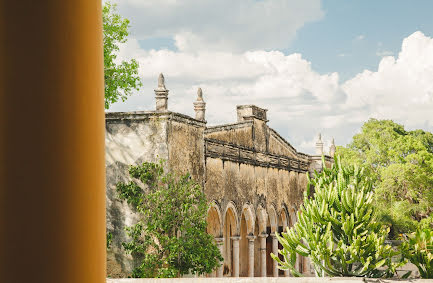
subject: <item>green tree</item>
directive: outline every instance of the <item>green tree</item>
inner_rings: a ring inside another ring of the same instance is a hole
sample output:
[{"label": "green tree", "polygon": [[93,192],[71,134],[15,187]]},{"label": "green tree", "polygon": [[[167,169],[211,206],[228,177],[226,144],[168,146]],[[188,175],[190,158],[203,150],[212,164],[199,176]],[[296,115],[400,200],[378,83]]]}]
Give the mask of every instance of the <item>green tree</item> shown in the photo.
[{"label": "green tree", "polygon": [[128,29],[130,27],[128,19],[124,19],[120,15],[116,13],[116,5],[106,2],[103,7],[103,32],[104,54],[104,69],[105,91],[105,108],[108,109],[110,105],[120,100],[125,101],[134,89],[138,91],[142,84],[138,75],[138,62],[132,58],[130,61],[123,61],[117,64],[117,53],[119,50],[119,44],[126,42],[129,34]]},{"label": "green tree", "polygon": [[130,167],[129,173],[133,180],[128,183],[117,183],[117,190],[121,199],[127,201],[136,211],[142,215],[142,220],[127,229],[127,233],[131,240],[123,244],[124,249],[134,257],[139,263],[133,271],[132,277],[178,277],[185,274],[192,273],[202,274],[211,272],[218,266],[222,258],[212,236],[206,233],[206,218],[208,205],[202,188],[187,175],[177,176],[170,173],[164,173],[163,162],[158,164],[145,162],[141,165]]},{"label": "green tree", "polygon": [[390,277],[395,274],[396,268],[404,262],[395,263],[390,259],[397,254],[390,246],[384,244],[389,230],[375,221],[375,208],[373,202],[373,191],[372,182],[363,169],[359,170],[357,166],[342,166],[339,158],[337,158],[331,168],[324,168],[320,174],[316,172],[314,178],[309,179],[309,185],[315,189],[312,197],[307,191],[304,196],[304,202],[297,214],[298,220],[296,224],[285,233],[276,236],[284,248],[278,252],[284,257],[282,261],[275,254],[270,254],[279,264],[280,269],[289,269],[296,277],[301,275],[295,268],[297,254],[311,259],[318,276],[371,277]]},{"label": "green tree", "polygon": [[354,136],[352,142],[346,147],[337,147],[337,154],[341,157],[344,164],[356,164],[365,166],[370,177],[374,180],[375,196],[375,202],[378,208],[379,220],[391,227],[390,238],[397,238],[398,234],[412,232],[419,226],[433,228],[433,134],[421,130],[411,131],[406,131],[403,126],[388,120],[381,120],[371,119],[363,125],[360,133]]}]

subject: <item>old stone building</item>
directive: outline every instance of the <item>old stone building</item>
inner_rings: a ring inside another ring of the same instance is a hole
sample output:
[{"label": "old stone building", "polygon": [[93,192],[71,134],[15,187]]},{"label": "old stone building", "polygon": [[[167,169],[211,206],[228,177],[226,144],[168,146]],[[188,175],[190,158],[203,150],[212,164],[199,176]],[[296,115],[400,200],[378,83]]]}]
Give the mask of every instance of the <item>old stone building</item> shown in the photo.
[{"label": "old stone building", "polygon": [[[125,238],[124,227],[133,224],[137,217],[127,204],[117,199],[115,188],[116,182],[128,180],[128,166],[146,161],[155,162],[162,158],[166,160],[167,169],[180,173],[190,173],[194,179],[202,185],[210,205],[207,218],[208,222],[208,232],[214,236],[224,258],[223,265],[208,276],[289,276],[289,273],[278,270],[276,264],[270,257],[271,252],[277,253],[278,243],[275,234],[296,222],[296,212],[302,201],[303,193],[307,184],[307,174],[315,169],[320,170],[323,145],[320,136],[316,145],[316,155],[308,155],[299,152],[275,131],[267,125],[267,110],[253,105],[241,105],[236,107],[237,119],[234,123],[208,127],[205,118],[205,102],[200,88],[197,99],[193,104],[196,114],[195,118],[168,110],[168,91],[165,86],[164,77],[160,74],[156,96],[156,111],[106,113],[106,163],[107,185],[107,229],[113,236],[113,243],[108,255],[108,275],[115,277],[128,275],[134,262],[123,254],[121,243]],[[307,275],[311,275],[310,266],[304,258],[298,258],[297,268]],[[331,162],[331,156],[325,155],[327,162]],[[336,152],[334,144],[329,154]]]}]

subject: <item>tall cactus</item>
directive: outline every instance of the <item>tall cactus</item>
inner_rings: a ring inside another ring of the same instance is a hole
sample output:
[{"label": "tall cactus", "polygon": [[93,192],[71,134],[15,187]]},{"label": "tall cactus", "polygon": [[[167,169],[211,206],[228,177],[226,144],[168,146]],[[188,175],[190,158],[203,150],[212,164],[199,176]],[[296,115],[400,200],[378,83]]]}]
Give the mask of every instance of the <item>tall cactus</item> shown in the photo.
[{"label": "tall cactus", "polygon": [[[311,197],[307,191],[304,195],[304,202],[297,214],[298,220],[295,225],[276,237],[284,248],[278,252],[283,256],[283,260],[279,259],[277,255],[270,254],[279,264],[279,269],[290,270],[294,276],[302,276],[295,268],[297,254],[310,258],[318,276],[390,277],[394,274],[397,267],[401,266],[403,262],[395,263],[391,261],[391,257],[397,254],[390,246],[384,244],[388,231],[375,222],[375,209],[373,203],[373,192],[372,181],[364,174],[364,170],[357,167],[343,167],[338,156],[330,169],[325,167],[321,173],[315,172],[314,178],[309,179],[308,188],[314,187],[314,192]],[[324,165],[324,158],[321,159]]]}]

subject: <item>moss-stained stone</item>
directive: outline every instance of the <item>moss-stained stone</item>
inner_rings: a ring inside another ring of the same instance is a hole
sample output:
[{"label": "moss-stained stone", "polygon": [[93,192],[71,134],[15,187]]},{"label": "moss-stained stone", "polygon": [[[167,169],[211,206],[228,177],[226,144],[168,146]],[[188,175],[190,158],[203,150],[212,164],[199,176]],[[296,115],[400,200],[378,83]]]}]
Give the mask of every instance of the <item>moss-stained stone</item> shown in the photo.
[{"label": "moss-stained stone", "polygon": [[204,131],[204,127],[195,126],[174,120],[170,123],[169,133],[167,142],[169,154],[168,162],[171,170],[183,174],[190,173],[193,179],[203,185],[204,177],[204,143],[203,139]]}]

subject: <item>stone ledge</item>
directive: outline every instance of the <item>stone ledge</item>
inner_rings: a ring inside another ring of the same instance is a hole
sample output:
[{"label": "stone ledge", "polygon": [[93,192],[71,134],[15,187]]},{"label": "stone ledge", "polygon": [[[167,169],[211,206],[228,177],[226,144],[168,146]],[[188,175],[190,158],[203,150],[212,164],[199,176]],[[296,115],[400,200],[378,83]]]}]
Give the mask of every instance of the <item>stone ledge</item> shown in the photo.
[{"label": "stone ledge", "polygon": [[[322,160],[322,156],[320,155],[313,155],[309,156],[309,158],[310,163],[312,161],[320,161]],[[325,159],[325,161],[332,162],[334,161],[334,158],[328,155],[324,155]]]},{"label": "stone ledge", "polygon": [[251,126],[253,125],[253,121],[241,121],[243,122],[239,122],[226,124],[211,126],[207,127],[205,131],[205,134],[208,134],[216,132],[226,131],[243,128],[246,127]]},{"label": "stone ledge", "polygon": [[433,279],[384,279],[362,278],[351,277],[347,278],[341,277],[327,277],[323,278],[315,277],[281,277],[277,278],[273,277],[236,278],[232,277],[223,277],[221,278],[184,278],[162,279],[151,278],[141,279],[128,279],[124,278],[120,279],[107,279],[106,283],[168,283],[172,282],[187,283],[209,283],[213,282],[218,283],[290,283],[318,283],[327,282],[350,283],[358,283],[362,282],[373,283],[390,283],[394,282],[421,283],[433,283]]},{"label": "stone ledge", "polygon": [[148,120],[156,118],[171,120],[188,124],[198,127],[206,128],[206,121],[197,120],[187,115],[175,112],[167,111],[133,111],[131,112],[106,112],[105,117],[106,123],[129,121],[139,121]]}]

